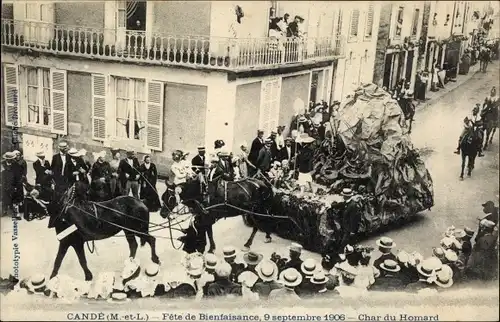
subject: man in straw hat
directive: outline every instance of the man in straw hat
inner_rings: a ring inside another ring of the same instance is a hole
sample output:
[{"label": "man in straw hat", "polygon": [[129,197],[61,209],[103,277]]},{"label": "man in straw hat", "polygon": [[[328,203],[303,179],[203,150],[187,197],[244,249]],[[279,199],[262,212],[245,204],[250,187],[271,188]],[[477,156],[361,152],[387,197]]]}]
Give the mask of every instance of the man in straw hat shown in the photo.
[{"label": "man in straw hat", "polygon": [[277,160],[278,160],[280,155],[279,156],[280,147],[279,149],[276,139],[277,141],[277,132],[273,130],[270,135],[268,139],[271,140],[271,145],[270,149],[272,157],[272,161]]},{"label": "man in straw hat", "polygon": [[438,271],[435,277],[434,284],[438,286],[439,287],[438,291],[440,291],[446,289],[450,287],[454,284],[454,281],[452,275],[449,271],[445,270]]},{"label": "man in straw hat", "polygon": [[12,210],[12,216],[16,219],[21,219],[19,208],[24,199],[24,192],[22,182],[23,175],[21,167],[16,161],[16,154],[12,152],[6,152],[3,156],[3,164],[4,168],[2,172],[2,198],[4,211]]},{"label": "man in straw hat", "polygon": [[357,297],[366,293],[366,288],[361,288],[356,285],[356,279],[358,275],[358,270],[354,267],[350,265],[345,261],[335,265],[336,270],[340,275],[339,285],[335,288],[339,293],[341,297]]},{"label": "man in straw hat", "polygon": [[199,146],[197,150],[198,150],[198,154],[194,157],[192,158],[191,163],[193,167],[192,168],[193,172],[197,174],[201,174],[203,175],[199,177],[202,178],[206,173],[207,162],[206,159],[206,150],[204,146]]},{"label": "man in straw hat", "polygon": [[279,276],[279,280],[284,287],[279,289],[272,290],[269,295],[269,300],[288,301],[292,300],[293,301],[297,301],[301,298],[296,294],[295,288],[301,284],[302,280],[302,276],[296,269],[292,268],[288,268],[281,272]]},{"label": "man in straw hat", "polygon": [[381,269],[380,265],[386,260],[390,260],[397,261],[397,256],[392,253],[392,249],[396,246],[395,242],[390,238],[384,236],[377,240],[376,243],[380,252],[381,252],[381,256],[374,261],[373,266],[379,270],[381,270]]},{"label": "man in straw hat", "polygon": [[419,280],[415,282],[408,285],[404,290],[411,292],[418,292],[424,289],[431,288],[437,271],[440,269],[433,260],[427,259],[417,265],[417,271],[419,275]]},{"label": "man in straw hat", "polygon": [[251,251],[249,252],[248,252],[243,255],[243,259],[247,266],[244,271],[250,271],[256,274],[257,274],[256,267],[262,260],[263,259],[263,255],[262,254]]},{"label": "man in straw hat", "polygon": [[324,272],[320,271],[316,272],[310,280],[312,285],[314,286],[314,290],[311,296],[317,298],[321,298],[325,297],[330,299],[332,295],[336,295],[340,294],[334,289],[328,288],[327,285],[329,283],[329,279],[325,274]]},{"label": "man in straw hat", "polygon": [[61,141],[58,145],[59,153],[54,154],[52,158],[51,165],[52,174],[54,179],[56,191],[62,192],[66,190],[68,186],[68,177],[67,168],[70,161],[70,156],[67,154],[69,147],[66,141]]},{"label": "man in straw hat", "polygon": [[406,286],[403,282],[401,274],[400,275],[401,268],[396,261],[387,259],[380,266],[380,276],[376,279],[374,284],[370,288],[371,291],[395,291],[402,290]]},{"label": "man in straw hat", "polygon": [[45,154],[42,150],[36,153],[37,159],[33,164],[33,168],[35,172],[35,184],[40,187],[40,199],[45,201],[49,201],[52,197],[52,191],[53,193],[52,184],[53,180],[52,173],[49,161],[45,159]]},{"label": "man in straw hat", "polygon": [[302,283],[298,286],[296,290],[297,294],[301,297],[306,297],[310,296],[314,293],[315,289],[314,285],[311,283],[311,279],[316,272],[320,271],[318,264],[314,259],[306,259],[301,266],[301,272],[303,279]]},{"label": "man in straw hat", "polygon": [[126,152],[126,158],[122,159],[119,166],[120,178],[122,183],[123,191],[123,195],[128,196],[132,190],[133,196],[139,200],[139,182],[140,176],[139,169],[140,165],[134,151],[130,150]]},{"label": "man in straw hat", "polygon": [[252,291],[258,294],[260,299],[268,300],[269,295],[273,290],[280,289],[284,286],[277,282],[278,274],[278,268],[276,264],[272,261],[267,259],[262,261],[258,264],[256,268],[257,274],[260,280],[253,286]]},{"label": "man in straw hat", "polygon": [[245,267],[246,266],[242,263],[238,263],[234,260],[236,260],[237,252],[235,247],[233,246],[225,246],[223,249],[223,253],[224,261],[228,263],[231,267],[232,268],[231,275],[230,277],[233,282],[236,282],[239,274],[244,271]]},{"label": "man in straw hat", "polygon": [[95,155],[96,161],[93,165],[90,172],[91,182],[91,187],[90,191],[92,200],[97,201],[103,201],[111,198],[111,191],[110,182],[112,175],[111,167],[109,163],[105,160],[106,155],[106,151],[103,150]]},{"label": "man in straw hat", "polygon": [[466,265],[468,261],[472,251],[472,244],[471,240],[475,233],[476,232],[468,227],[464,227],[463,231],[457,231],[455,236],[459,241],[462,245],[461,250],[459,253],[459,258],[465,266]]},{"label": "man in straw hat", "polygon": [[305,191],[306,186],[308,187],[308,191],[313,192],[312,181],[313,183],[312,173],[314,165],[313,164],[313,151],[310,144],[316,140],[311,137],[306,133],[304,133],[297,138],[296,142],[301,143],[302,147],[299,152],[297,158],[297,163],[299,174],[297,182],[300,188],[302,195]]},{"label": "man in straw hat", "polygon": [[67,167],[68,171],[68,182],[70,186],[78,181],[83,183],[88,184],[87,172],[88,173],[86,165],[84,163],[78,150],[72,147],[68,152],[69,157],[70,155],[70,160]]}]

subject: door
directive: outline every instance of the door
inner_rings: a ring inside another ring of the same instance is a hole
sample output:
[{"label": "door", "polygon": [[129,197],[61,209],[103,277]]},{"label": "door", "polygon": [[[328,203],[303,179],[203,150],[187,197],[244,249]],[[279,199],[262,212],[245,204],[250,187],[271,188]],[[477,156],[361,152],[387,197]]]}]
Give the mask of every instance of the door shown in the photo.
[{"label": "door", "polygon": [[407,82],[411,82],[412,79],[411,79],[413,68],[414,55],[414,51],[412,50],[410,51],[408,51],[406,64],[405,75],[405,81]]},{"label": "door", "polygon": [[127,6],[127,2],[123,0],[119,0],[117,3],[116,19],[115,23],[116,29],[116,46],[118,50],[124,50],[126,46],[126,37],[127,9],[126,11]]},{"label": "door", "polygon": [[387,87],[385,88],[390,89],[391,73],[393,61],[393,54],[387,54],[386,56],[384,69],[383,86],[383,87]]},{"label": "door", "polygon": [[53,4],[49,3],[29,3],[28,1],[23,9],[25,10],[26,23],[24,26],[24,32],[25,40],[31,43],[36,43],[42,45],[47,45],[51,38],[53,33],[54,9]]},{"label": "door", "polygon": [[318,37],[319,31],[320,30],[319,25],[320,14],[318,8],[312,5],[309,11],[309,22],[306,35],[307,43],[307,57],[315,56],[316,52],[316,41]]}]

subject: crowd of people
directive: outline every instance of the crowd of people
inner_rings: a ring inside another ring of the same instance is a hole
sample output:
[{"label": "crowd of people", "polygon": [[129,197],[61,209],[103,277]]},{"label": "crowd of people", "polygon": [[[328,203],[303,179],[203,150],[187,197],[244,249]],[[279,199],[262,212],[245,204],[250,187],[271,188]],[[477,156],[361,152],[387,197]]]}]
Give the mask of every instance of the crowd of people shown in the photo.
[{"label": "crowd of people", "polygon": [[163,298],[191,298],[196,299],[224,297],[241,297],[246,300],[263,300],[268,301],[297,300],[308,298],[360,297],[374,291],[398,291],[429,295],[441,292],[470,279],[493,280],[498,277],[498,209],[491,200],[483,204],[484,217],[480,219],[477,232],[467,227],[460,229],[449,227],[443,234],[438,246],[433,248],[431,257],[425,258],[418,252],[396,251],[396,243],[389,237],[382,237],[375,242],[380,255],[375,258],[372,247],[346,245],[342,254],[327,254],[319,261],[309,258],[303,258],[303,247],[293,242],[288,248],[288,257],[282,257],[275,252],[268,258],[254,251],[239,253],[233,246],[226,246],[220,255],[209,253],[204,255],[199,253],[187,254],[178,269],[171,267],[162,274],[159,265],[152,263],[142,268],[138,260],[128,259],[119,277],[110,272],[102,272],[94,282],[62,281],[63,277],[57,277],[47,282],[43,275],[36,274],[13,285],[14,294],[25,293],[70,299],[82,298],[103,299],[110,301],[121,301],[133,298],[158,297]]}]

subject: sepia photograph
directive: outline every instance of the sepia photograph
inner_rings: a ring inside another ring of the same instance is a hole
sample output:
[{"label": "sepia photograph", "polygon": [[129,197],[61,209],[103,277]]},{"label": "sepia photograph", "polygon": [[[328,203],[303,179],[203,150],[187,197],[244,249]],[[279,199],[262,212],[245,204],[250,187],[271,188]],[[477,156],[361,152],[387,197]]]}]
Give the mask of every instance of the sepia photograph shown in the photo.
[{"label": "sepia photograph", "polygon": [[0,321],[499,321],[499,215],[500,1],[322,1],[24,0],[1,1],[1,74]]}]

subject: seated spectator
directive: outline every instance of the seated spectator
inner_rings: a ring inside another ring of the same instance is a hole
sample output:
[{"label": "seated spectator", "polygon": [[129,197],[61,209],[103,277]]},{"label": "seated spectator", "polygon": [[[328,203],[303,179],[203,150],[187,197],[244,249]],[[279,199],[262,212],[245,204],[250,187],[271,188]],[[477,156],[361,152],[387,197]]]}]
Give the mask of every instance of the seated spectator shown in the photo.
[{"label": "seated spectator", "polygon": [[301,297],[306,297],[312,295],[314,292],[315,286],[311,283],[311,279],[318,270],[318,266],[317,262],[313,259],[306,259],[301,266],[301,273],[303,277],[302,283],[296,288],[297,294]]},{"label": "seated spectator", "polygon": [[227,246],[223,248],[223,254],[225,262],[226,262],[230,265],[232,269],[230,278],[232,282],[237,282],[237,278],[240,273],[245,270],[245,265],[242,263],[236,263],[235,261],[237,253],[236,252],[236,248],[232,246]]},{"label": "seated spectator", "polygon": [[242,289],[241,285],[235,283],[230,281],[231,267],[229,264],[224,262],[217,265],[215,272],[216,273],[216,277],[214,282],[209,283],[207,290],[207,297],[230,296],[242,296]]},{"label": "seated spectator", "polygon": [[256,267],[262,260],[264,255],[253,252],[249,252],[244,254],[243,259],[247,266],[243,271],[250,271],[256,274],[257,274]]},{"label": "seated spectator", "polygon": [[386,260],[379,266],[381,267],[380,276],[376,279],[374,284],[371,286],[370,290],[375,291],[395,291],[402,290],[405,285],[400,274],[401,269],[397,262],[392,260]]},{"label": "seated spectator", "polygon": [[311,279],[311,284],[315,286],[312,294],[311,295],[318,298],[322,297],[326,297],[327,298],[332,295],[339,295],[338,291],[337,290],[328,288],[327,285],[329,281],[329,279],[324,273],[324,272],[319,271],[321,272],[316,272]]},{"label": "seated spectator", "polygon": [[434,282],[440,289],[437,291],[441,291],[448,288],[452,286],[454,282],[452,278],[452,276],[449,271],[444,270],[440,270],[436,275]]},{"label": "seated spectator", "polygon": [[256,268],[258,276],[260,280],[253,285],[252,291],[258,294],[259,298],[267,300],[269,297],[270,293],[274,290],[283,288],[283,286],[277,282],[278,274],[278,268],[276,264],[270,260],[263,260],[258,264]]},{"label": "seated spectator", "polygon": [[290,268],[293,268],[298,271],[301,271],[301,266],[303,262],[300,258],[302,252],[302,248],[303,248],[300,244],[294,243],[292,243],[289,248],[289,256],[290,258],[283,268],[283,270]]},{"label": "seated spectator", "polygon": [[300,298],[295,291],[295,289],[302,281],[302,276],[297,270],[293,268],[289,268],[281,272],[279,280],[283,284],[284,288],[276,289],[270,292],[269,296],[269,300],[278,301],[296,301],[300,300]]},{"label": "seated spectator", "polygon": [[380,270],[380,266],[385,260],[389,259],[395,261],[397,261],[397,257],[392,252],[392,250],[396,245],[391,238],[387,237],[381,237],[381,238],[377,240],[376,245],[377,244],[379,250],[382,254],[380,257],[375,260],[373,266],[379,270]]},{"label": "seated spectator", "polygon": [[417,282],[419,278],[414,259],[412,262],[411,255],[404,251],[400,251],[397,256],[399,266],[402,268],[400,273],[403,284],[407,285],[411,283]]}]

